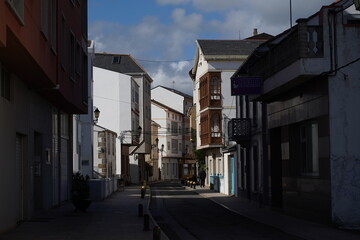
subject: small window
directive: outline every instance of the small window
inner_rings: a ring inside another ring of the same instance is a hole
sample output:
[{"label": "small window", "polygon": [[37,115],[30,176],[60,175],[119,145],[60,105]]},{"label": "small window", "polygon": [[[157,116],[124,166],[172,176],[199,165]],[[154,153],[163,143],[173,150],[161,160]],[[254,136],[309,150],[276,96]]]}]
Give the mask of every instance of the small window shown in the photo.
[{"label": "small window", "polygon": [[114,56],[113,59],[112,63],[115,64],[119,64],[120,62],[120,56]]}]

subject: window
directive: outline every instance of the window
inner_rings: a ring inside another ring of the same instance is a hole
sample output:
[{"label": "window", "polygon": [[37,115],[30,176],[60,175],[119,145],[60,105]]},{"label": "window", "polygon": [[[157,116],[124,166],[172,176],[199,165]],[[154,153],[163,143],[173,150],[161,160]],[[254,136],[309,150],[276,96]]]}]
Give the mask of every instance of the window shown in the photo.
[{"label": "window", "polygon": [[170,113],[168,111],[167,116],[169,119],[170,117]]},{"label": "window", "polygon": [[76,42],[75,37],[73,33],[70,33],[70,55],[69,53],[70,59],[70,79],[74,81],[75,81],[76,63],[75,58],[76,60]]},{"label": "window", "polygon": [[302,163],[302,172],[304,175],[317,176],[319,175],[319,164],[318,141],[318,124],[316,123],[309,123],[311,124],[306,124],[301,126],[300,129],[300,155]]},{"label": "window", "polygon": [[214,76],[212,78],[211,76],[210,87],[211,100],[220,100],[221,98],[221,84],[219,78],[220,77]]},{"label": "window", "polygon": [[112,63],[115,64],[119,64],[120,62],[120,56],[114,56],[113,59]]},{"label": "window", "polygon": [[167,150],[170,151],[170,142],[168,140],[167,145]]},{"label": "window", "polygon": [[61,131],[61,137],[65,138],[69,138],[69,121],[68,114],[64,113],[61,113],[60,121]]},{"label": "window", "polygon": [[171,122],[171,132],[173,136],[179,135],[178,134],[178,123],[176,122]]},{"label": "window", "polygon": [[81,60],[81,50],[79,42],[76,42],[75,60],[75,70],[77,75],[80,75],[81,70],[80,72],[81,63],[80,58]]},{"label": "window", "polygon": [[54,0],[51,0],[50,3],[50,7],[51,15],[50,13],[51,35],[50,37],[51,47],[54,52],[56,52],[57,42],[56,37],[57,39],[57,30],[56,15],[57,9],[56,2],[58,1]]},{"label": "window", "polygon": [[220,115],[218,114],[213,114],[211,118],[211,137],[221,137],[220,128]]},{"label": "window", "polygon": [[82,0],[81,5],[81,12],[82,22],[81,20],[82,26],[82,32],[84,39],[88,40],[87,39],[88,35],[88,0]]},{"label": "window", "polygon": [[179,143],[179,151],[182,152],[182,143]]},{"label": "window", "polygon": [[6,1],[13,11],[15,15],[22,25],[24,25],[24,0],[6,0]]},{"label": "window", "polygon": [[65,22],[66,24],[65,20],[65,17],[62,13],[61,28],[61,50],[60,48],[61,54],[61,65],[64,70],[65,68]]},{"label": "window", "polygon": [[257,127],[258,121],[258,106],[257,102],[252,102],[253,108],[253,127]]},{"label": "window", "polygon": [[48,30],[49,30],[48,26],[49,9],[48,5],[49,1],[47,0],[41,0],[41,7],[40,11],[41,13],[41,31],[46,39],[48,39]]},{"label": "window", "polygon": [[133,81],[132,84],[132,102],[133,100],[135,110],[139,110],[139,88],[137,84]]},{"label": "window", "polygon": [[167,131],[170,132],[171,130],[170,124],[168,122],[167,127]]},{"label": "window", "polygon": [[11,88],[10,75],[8,71],[0,65],[0,91],[1,97],[2,97],[10,101],[11,99]]},{"label": "window", "polygon": [[172,139],[171,142],[171,153],[175,153],[174,154],[178,153],[178,140],[174,139]]},{"label": "window", "polygon": [[82,86],[83,92],[83,97],[82,99],[84,103],[88,104],[88,93],[89,95],[88,87],[89,89],[88,83],[89,79],[88,78],[88,57],[86,53],[84,52],[82,52],[82,57],[83,61],[82,68],[82,82],[83,88]]}]

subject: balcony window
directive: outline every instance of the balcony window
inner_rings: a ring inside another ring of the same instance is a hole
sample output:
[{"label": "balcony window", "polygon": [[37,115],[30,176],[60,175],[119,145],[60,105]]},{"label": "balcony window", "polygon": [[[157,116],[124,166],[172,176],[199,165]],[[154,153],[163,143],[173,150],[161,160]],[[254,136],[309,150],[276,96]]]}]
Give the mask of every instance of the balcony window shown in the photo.
[{"label": "balcony window", "polygon": [[210,86],[211,100],[220,100],[221,98],[221,84],[218,76],[213,76],[212,78],[211,76]]},{"label": "balcony window", "polygon": [[218,114],[214,114],[213,116],[212,114],[211,121],[211,137],[221,137],[220,122],[220,115]]}]

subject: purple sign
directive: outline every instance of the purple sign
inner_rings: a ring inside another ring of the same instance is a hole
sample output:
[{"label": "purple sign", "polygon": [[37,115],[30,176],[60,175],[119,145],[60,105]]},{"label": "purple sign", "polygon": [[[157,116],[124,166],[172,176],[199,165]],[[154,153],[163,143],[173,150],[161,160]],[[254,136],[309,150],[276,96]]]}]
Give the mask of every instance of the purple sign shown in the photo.
[{"label": "purple sign", "polygon": [[237,77],[235,78],[231,78],[231,94],[232,96],[241,95],[257,95],[262,93],[263,79],[260,77]]}]

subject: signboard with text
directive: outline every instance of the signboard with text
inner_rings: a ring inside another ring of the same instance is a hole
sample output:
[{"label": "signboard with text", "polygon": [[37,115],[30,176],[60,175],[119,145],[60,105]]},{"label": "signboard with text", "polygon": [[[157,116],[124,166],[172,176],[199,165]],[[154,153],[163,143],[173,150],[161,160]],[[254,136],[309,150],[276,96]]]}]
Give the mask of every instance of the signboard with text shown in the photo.
[{"label": "signboard with text", "polygon": [[263,81],[264,80],[260,77],[251,77],[245,76],[247,77],[241,77],[231,78],[231,94],[232,96],[243,95],[258,95],[262,93]]}]

